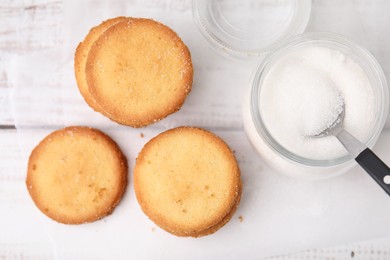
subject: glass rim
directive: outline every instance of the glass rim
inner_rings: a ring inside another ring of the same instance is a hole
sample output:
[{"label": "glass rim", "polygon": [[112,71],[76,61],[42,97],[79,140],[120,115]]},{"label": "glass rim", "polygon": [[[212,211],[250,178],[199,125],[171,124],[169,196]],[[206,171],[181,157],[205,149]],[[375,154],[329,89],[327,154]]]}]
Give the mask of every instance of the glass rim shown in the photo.
[{"label": "glass rim", "polygon": [[214,32],[218,26],[213,26],[216,28],[212,28],[205,23],[204,18],[200,9],[200,2],[205,1],[210,4],[213,0],[192,0],[192,11],[193,19],[198,29],[203,37],[218,52],[233,58],[247,60],[263,57],[275,48],[278,43],[295,35],[303,33],[309,21],[311,12],[311,0],[298,0],[294,2],[295,6],[293,20],[289,23],[287,31],[272,43],[265,47],[256,49],[245,49],[234,46],[220,37]]},{"label": "glass rim", "polygon": [[349,162],[354,159],[352,155],[347,154],[338,158],[326,160],[312,159],[297,155],[289,151],[276,141],[268,131],[263,122],[260,113],[259,102],[262,84],[267,73],[275,62],[281,57],[293,49],[307,45],[317,43],[327,44],[337,48],[343,47],[353,51],[358,56],[365,60],[369,66],[362,67],[366,73],[368,68],[370,69],[379,84],[371,84],[373,89],[377,88],[381,94],[378,102],[380,108],[379,113],[376,117],[376,121],[368,139],[365,143],[366,146],[372,148],[379,136],[385,124],[389,107],[389,95],[385,76],[381,67],[373,55],[367,50],[344,36],[333,33],[323,32],[316,32],[314,33],[307,33],[295,36],[280,44],[279,48],[272,52],[265,58],[256,71],[254,77],[251,88],[250,108],[251,116],[257,132],[265,141],[269,148],[286,159],[295,163],[311,166],[321,166],[319,167],[334,166]]}]

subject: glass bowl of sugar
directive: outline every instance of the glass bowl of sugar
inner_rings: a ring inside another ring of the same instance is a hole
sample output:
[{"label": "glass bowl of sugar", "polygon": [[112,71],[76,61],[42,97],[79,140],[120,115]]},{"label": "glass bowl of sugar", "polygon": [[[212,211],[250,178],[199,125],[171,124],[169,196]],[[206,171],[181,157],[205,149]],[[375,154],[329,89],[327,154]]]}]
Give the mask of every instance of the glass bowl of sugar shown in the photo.
[{"label": "glass bowl of sugar", "polygon": [[312,137],[316,132],[330,124],[336,108],[343,104],[345,109],[344,128],[370,148],[374,146],[385,124],[389,107],[388,89],[384,73],[376,60],[368,51],[352,41],[340,35],[329,33],[308,33],[293,37],[283,43],[266,57],[255,73],[252,81],[250,91],[243,108],[243,114],[245,131],[250,141],[256,150],[269,165],[279,172],[294,178],[314,180],[325,179],[346,172],[356,164],[353,157],[349,155],[339,141],[333,136],[318,138]]}]

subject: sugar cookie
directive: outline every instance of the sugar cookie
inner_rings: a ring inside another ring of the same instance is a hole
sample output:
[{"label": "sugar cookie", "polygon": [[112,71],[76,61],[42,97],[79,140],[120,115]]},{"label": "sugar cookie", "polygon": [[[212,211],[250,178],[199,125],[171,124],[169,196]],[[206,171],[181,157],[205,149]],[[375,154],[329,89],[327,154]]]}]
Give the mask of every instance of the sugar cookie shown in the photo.
[{"label": "sugar cookie", "polygon": [[110,137],[95,129],[84,127],[66,127],[66,128],[53,132],[43,139],[32,152],[29,159],[26,183],[28,191],[37,207],[49,217],[59,222],[67,224],[77,224],[95,221],[109,214],[119,202],[125,190],[127,182],[127,163],[126,159],[117,145]]},{"label": "sugar cookie", "polygon": [[165,132],[152,139],[144,146],[137,159],[134,174],[134,186],[137,198],[145,214],[159,226],[169,232],[178,236],[191,236],[196,237],[213,233],[230,220],[240,200],[241,192],[241,183],[239,167],[233,154],[229,148],[219,137],[203,129],[187,127],[179,127]]}]

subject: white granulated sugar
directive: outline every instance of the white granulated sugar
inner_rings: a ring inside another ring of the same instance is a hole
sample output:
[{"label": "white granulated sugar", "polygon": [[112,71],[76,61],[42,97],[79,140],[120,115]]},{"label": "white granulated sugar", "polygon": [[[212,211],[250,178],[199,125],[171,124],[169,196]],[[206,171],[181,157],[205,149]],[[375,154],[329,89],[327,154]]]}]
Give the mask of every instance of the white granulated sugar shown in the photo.
[{"label": "white granulated sugar", "polygon": [[303,157],[315,159],[333,159],[345,154],[345,150],[335,137],[312,138],[311,136],[319,133],[331,125],[345,106],[345,114],[344,127],[359,139],[363,141],[367,139],[375,118],[374,111],[374,94],[368,78],[365,72],[353,59],[337,50],[323,47],[303,47],[284,57],[275,64],[266,76],[261,92],[260,109],[263,121],[269,132],[277,142],[290,151]]},{"label": "white granulated sugar", "polygon": [[330,78],[306,66],[300,64],[292,67],[286,67],[278,84],[283,90],[280,94],[280,100],[283,104],[281,108],[288,115],[290,110],[295,112],[289,115],[289,121],[294,120],[300,129],[302,135],[307,136],[316,135],[331,125],[342,111],[344,102],[342,95]]}]

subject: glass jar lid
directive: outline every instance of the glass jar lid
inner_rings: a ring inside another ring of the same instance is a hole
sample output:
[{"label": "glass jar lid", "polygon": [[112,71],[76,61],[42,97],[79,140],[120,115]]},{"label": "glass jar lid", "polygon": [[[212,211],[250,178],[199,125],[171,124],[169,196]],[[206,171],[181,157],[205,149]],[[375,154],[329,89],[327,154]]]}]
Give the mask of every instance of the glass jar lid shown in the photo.
[{"label": "glass jar lid", "polygon": [[219,52],[228,56],[241,59],[255,59],[263,56],[275,47],[277,43],[294,35],[302,33],[305,29],[310,16],[311,6],[311,0],[244,0],[240,1],[234,0],[193,0],[192,6],[194,20],[201,33],[208,42]]}]

